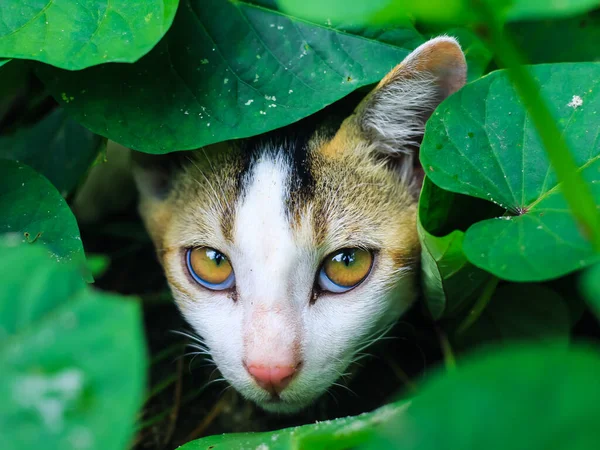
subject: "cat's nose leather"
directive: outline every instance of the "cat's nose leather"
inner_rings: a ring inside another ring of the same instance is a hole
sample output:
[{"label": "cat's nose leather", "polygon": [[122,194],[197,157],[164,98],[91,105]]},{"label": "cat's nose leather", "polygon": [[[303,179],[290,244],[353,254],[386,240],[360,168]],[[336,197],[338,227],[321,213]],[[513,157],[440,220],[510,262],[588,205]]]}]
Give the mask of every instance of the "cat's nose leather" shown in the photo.
[{"label": "cat's nose leather", "polygon": [[254,379],[258,385],[270,393],[276,395],[281,393],[289,384],[297,373],[298,365],[283,365],[269,366],[258,364],[251,364],[247,366],[247,370]]}]

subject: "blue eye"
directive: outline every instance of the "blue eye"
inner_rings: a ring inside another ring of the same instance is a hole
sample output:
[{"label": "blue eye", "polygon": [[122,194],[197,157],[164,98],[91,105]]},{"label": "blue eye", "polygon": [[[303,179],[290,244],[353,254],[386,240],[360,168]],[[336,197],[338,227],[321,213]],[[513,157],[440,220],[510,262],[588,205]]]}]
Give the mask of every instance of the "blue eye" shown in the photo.
[{"label": "blue eye", "polygon": [[230,288],[234,285],[235,277],[230,261],[224,254],[210,247],[198,247],[188,249],[186,253],[186,262],[189,273],[197,283],[208,289],[215,290],[224,290]]},{"label": "blue eye", "polygon": [[354,288],[364,281],[370,273],[373,262],[373,255],[370,251],[358,248],[346,248],[337,251],[326,257],[319,272],[318,279],[319,286],[323,289],[335,293],[344,293]]}]

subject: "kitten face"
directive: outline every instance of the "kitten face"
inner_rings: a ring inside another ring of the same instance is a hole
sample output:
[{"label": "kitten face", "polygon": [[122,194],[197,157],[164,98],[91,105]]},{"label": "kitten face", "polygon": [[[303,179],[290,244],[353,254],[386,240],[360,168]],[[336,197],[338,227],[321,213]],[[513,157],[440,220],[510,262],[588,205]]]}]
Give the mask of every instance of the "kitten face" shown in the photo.
[{"label": "kitten face", "polygon": [[[413,118],[407,129],[390,123],[389,130],[402,130],[402,137],[384,136],[385,124],[369,125],[375,119],[393,120],[393,112],[376,110],[387,107],[384,84],[366,98],[338,130],[318,129],[308,135],[258,138],[229,144],[220,144],[186,154],[187,163],[170,175],[169,189],[157,189],[157,177],[138,167],[135,174],[141,193],[140,211],[155,244],[175,299],[186,320],[203,337],[221,373],[240,393],[269,411],[294,412],[310,404],[334,383],[360,351],[397,319],[414,301],[419,248],[416,227],[417,179],[412,172],[412,159],[405,148],[423,131],[423,117],[444,97],[442,83],[437,83],[433,71],[415,83],[428,99],[401,112]],[[341,293],[323,281],[323,263],[344,249],[372,257],[366,276],[355,286]],[[187,253],[194,249],[215,249],[231,265],[233,281],[223,290],[199,281]],[[462,57],[459,46],[446,37],[436,44],[456,52]],[[397,145],[398,154],[390,155],[392,146]],[[431,56],[431,43],[424,54]]]}]

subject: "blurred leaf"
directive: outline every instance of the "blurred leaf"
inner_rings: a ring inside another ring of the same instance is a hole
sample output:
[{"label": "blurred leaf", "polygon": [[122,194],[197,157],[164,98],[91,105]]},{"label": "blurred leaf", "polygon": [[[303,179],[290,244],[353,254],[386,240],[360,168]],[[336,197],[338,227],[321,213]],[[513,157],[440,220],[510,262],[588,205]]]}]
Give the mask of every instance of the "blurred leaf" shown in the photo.
[{"label": "blurred leaf", "polygon": [[497,288],[490,302],[480,317],[467,331],[464,336],[458,336],[458,342],[472,346],[479,346],[483,343],[488,342],[494,343],[518,340],[523,341],[531,341],[548,342],[554,345],[559,342],[568,343],[572,320],[569,308],[566,301],[556,292],[545,286],[537,284],[505,284]]},{"label": "blurred leaf", "polygon": [[592,10],[598,7],[598,0],[570,0],[566,1],[562,0],[513,0],[510,4],[510,8],[508,8],[506,17],[508,21],[537,19],[538,20],[552,18],[569,17]]},{"label": "blurred leaf", "polygon": [[[555,278],[591,264],[599,258],[586,238],[581,233],[571,213],[535,128],[513,89],[504,71],[497,71],[465,87],[440,105],[429,122],[421,150],[421,162],[431,180],[444,189],[489,200],[507,209],[507,215],[477,223],[466,230],[463,251],[471,262],[503,279],[518,281],[537,281]],[[581,174],[588,183],[596,200],[600,205],[600,144],[596,113],[600,105],[600,63],[570,64],[532,66],[530,70],[548,103],[569,145]]]},{"label": "blurred leaf", "polygon": [[91,254],[87,253],[86,256],[86,263],[89,270],[93,277],[96,279],[100,278],[107,270],[110,265],[111,260],[107,255],[101,254]]},{"label": "blurred leaf", "polygon": [[178,0],[88,0],[76,2],[69,0],[3,0],[0,4],[0,56],[10,58],[32,59],[67,69],[74,70],[108,62],[134,62],[153,48],[168,29],[176,12]]},{"label": "blurred leaf", "polygon": [[63,264],[72,261],[87,273],[83,276],[91,282],[91,277],[84,268],[85,257],[77,223],[66,202],[48,180],[27,166],[16,162],[0,159],[0,210],[2,214],[0,218],[0,233],[10,233],[25,246],[40,246],[45,247],[52,257]]},{"label": "blurred leaf", "polygon": [[208,449],[221,450],[241,450],[245,449],[270,450],[290,450],[295,449],[330,450],[354,448],[358,445],[372,439],[385,423],[402,417],[405,407],[401,402],[384,406],[373,412],[354,417],[344,418],[270,432],[260,433],[249,433],[227,434],[207,437],[188,443],[178,448],[182,450],[204,450]]},{"label": "blurred leaf", "polygon": [[444,316],[451,315],[473,301],[479,294],[490,275],[468,262],[462,250],[464,235],[463,231],[455,230],[444,236],[436,236],[428,232],[423,224],[434,229],[438,228],[446,221],[450,209],[461,210],[460,204],[457,208],[455,194],[442,190],[425,178],[419,202],[419,210],[418,231],[421,244],[421,256],[422,280],[425,302],[434,320],[438,320]]},{"label": "blurred leaf", "polygon": [[586,299],[592,310],[599,319],[600,317],[600,264],[596,264],[596,265],[585,271],[581,278],[581,288]]},{"label": "blurred leaf", "polygon": [[[219,141],[259,134],[296,121],[339,99],[361,86],[379,81],[391,68],[402,60],[412,48],[393,46],[374,40],[307,23],[248,3],[223,0],[184,0],[181,5],[173,26],[156,48],[134,65],[114,64],[98,66],[76,73],[45,66],[38,66],[39,75],[56,98],[76,120],[93,131],[131,148],[152,153],[159,153],[195,148]],[[410,28],[404,35],[411,46],[420,35]]]},{"label": "blurred leaf", "polygon": [[1,59],[0,57],[0,67],[1,67],[12,60],[9,59]]},{"label": "blurred leaf", "polygon": [[600,358],[597,349],[581,347],[567,349],[549,346],[508,346],[491,353],[478,353],[465,360],[455,371],[437,374],[423,385],[419,395],[413,399],[403,415],[386,422],[383,438],[373,441],[369,448],[397,450],[507,450],[545,450],[549,449],[596,450],[600,439],[600,429],[597,425],[600,414],[600,385],[597,378],[600,371]]},{"label": "blurred leaf", "polygon": [[114,296],[95,292],[85,287],[77,268],[53,263],[40,247],[6,246],[6,239],[0,247],[0,271],[3,280],[0,290],[0,394],[0,432],[5,450],[56,449],[125,449],[130,439],[136,413],[141,404],[145,383],[145,361],[141,314],[138,303]]},{"label": "blurred leaf", "polygon": [[5,136],[0,136],[0,157],[21,162],[30,166],[50,180],[64,196],[73,189],[94,160],[103,142],[101,137],[92,133],[67,116],[63,109],[58,108],[42,120],[29,128],[19,128],[13,135]]},{"label": "blurred leaf", "polygon": [[550,21],[525,21],[508,24],[508,30],[519,48],[526,56],[528,61],[535,64],[541,63],[560,62],[600,61],[600,18],[600,10],[591,13],[572,18]]},{"label": "blurred leaf", "polygon": [[[349,2],[342,0],[277,0],[280,9],[288,14],[317,23],[352,23],[365,26],[374,25],[390,25],[406,23],[408,18],[415,19],[423,23],[464,25],[471,24],[478,20],[472,0],[430,0],[421,2],[409,0],[378,0]],[[502,21],[509,20],[535,19],[567,17],[591,10],[598,6],[597,0],[482,0]]]}]

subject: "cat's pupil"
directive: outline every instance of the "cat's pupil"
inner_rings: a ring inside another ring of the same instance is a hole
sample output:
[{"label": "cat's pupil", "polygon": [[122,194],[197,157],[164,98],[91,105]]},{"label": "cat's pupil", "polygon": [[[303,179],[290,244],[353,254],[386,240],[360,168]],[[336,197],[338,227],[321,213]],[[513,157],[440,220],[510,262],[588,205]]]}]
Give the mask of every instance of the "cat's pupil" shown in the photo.
[{"label": "cat's pupil", "polygon": [[208,257],[212,260],[213,260],[216,266],[218,267],[224,259],[224,255],[216,251],[212,250],[207,252]]},{"label": "cat's pupil", "polygon": [[354,252],[349,250],[347,250],[343,252],[342,257],[342,261],[346,267],[350,266],[354,261]]}]

